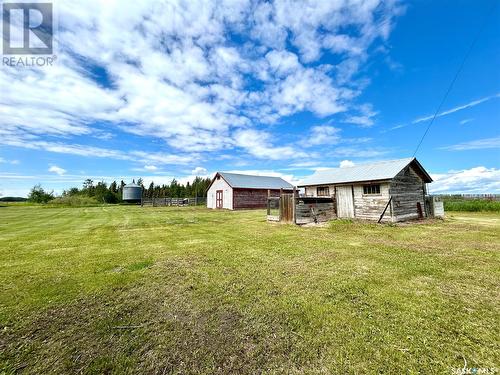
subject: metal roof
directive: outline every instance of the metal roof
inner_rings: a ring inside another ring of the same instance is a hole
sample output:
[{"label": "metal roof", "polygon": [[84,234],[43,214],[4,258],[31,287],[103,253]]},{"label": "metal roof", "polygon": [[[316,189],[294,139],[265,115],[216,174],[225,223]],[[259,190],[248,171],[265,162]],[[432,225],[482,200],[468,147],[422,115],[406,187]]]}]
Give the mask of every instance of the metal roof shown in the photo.
[{"label": "metal roof", "polygon": [[141,186],[135,183],[130,183],[123,186],[129,188],[135,188],[133,187],[140,188],[141,188]]},{"label": "metal roof", "polygon": [[298,185],[300,187],[313,185],[334,184],[368,181],[387,180],[394,178],[398,173],[411,163],[415,161],[415,166],[419,168],[424,177],[425,182],[432,182],[431,178],[415,158],[405,158],[396,160],[382,161],[373,163],[356,165],[351,167],[338,168],[328,169],[317,171],[312,175],[303,179]]},{"label": "metal roof", "polygon": [[218,172],[231,187],[236,188],[266,189],[292,189],[295,187],[279,177],[263,176],[248,175],[232,173],[222,172]]}]

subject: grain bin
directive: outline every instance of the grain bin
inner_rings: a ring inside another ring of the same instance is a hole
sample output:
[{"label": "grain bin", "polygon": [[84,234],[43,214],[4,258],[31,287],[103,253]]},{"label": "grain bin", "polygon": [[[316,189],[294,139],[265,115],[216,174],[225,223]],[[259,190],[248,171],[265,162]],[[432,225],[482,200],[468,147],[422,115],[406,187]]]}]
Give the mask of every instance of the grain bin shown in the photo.
[{"label": "grain bin", "polygon": [[122,197],[123,201],[128,202],[139,202],[141,201],[142,193],[142,188],[141,186],[134,183],[130,183],[132,184],[128,184],[123,187],[123,193]]}]

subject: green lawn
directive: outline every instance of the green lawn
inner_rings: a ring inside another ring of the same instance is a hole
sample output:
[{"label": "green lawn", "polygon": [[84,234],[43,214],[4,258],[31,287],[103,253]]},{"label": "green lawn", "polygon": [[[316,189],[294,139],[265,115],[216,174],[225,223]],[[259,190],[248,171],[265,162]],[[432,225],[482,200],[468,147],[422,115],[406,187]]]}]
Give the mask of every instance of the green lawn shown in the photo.
[{"label": "green lawn", "polygon": [[465,367],[490,368],[500,366],[500,215],[496,213],[452,213],[447,220],[400,226],[337,222],[325,227],[302,227],[266,223],[264,211],[221,212],[189,207],[174,208],[130,207],[52,208],[19,206],[0,207],[0,372],[53,373],[297,373],[351,373],[356,374],[451,373],[452,369]]}]

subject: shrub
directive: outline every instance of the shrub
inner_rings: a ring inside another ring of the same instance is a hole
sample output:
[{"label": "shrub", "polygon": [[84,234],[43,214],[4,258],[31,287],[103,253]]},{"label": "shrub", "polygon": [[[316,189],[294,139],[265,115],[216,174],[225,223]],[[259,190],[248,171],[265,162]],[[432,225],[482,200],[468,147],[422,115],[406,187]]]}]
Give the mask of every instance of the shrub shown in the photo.
[{"label": "shrub", "polygon": [[78,195],[76,196],[64,196],[56,198],[50,201],[49,203],[54,205],[69,206],[91,206],[98,205],[99,203],[95,198],[86,196]]},{"label": "shrub", "polygon": [[106,189],[107,190],[97,191],[96,192],[94,196],[94,197],[98,203],[105,203],[114,204],[118,203],[120,199],[119,200],[118,194],[112,192]]},{"label": "shrub", "polygon": [[28,200],[29,202],[38,203],[46,203],[50,201],[55,198],[54,197],[53,192],[47,192],[42,188],[40,184],[36,184],[31,190],[28,196]]}]

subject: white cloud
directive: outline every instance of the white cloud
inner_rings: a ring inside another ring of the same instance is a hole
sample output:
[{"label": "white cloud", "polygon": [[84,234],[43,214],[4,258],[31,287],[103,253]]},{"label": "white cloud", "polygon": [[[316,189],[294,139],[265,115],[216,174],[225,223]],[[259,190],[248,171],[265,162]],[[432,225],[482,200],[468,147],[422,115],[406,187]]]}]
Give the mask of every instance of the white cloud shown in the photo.
[{"label": "white cloud", "polygon": [[341,168],[351,167],[355,165],[355,163],[349,160],[342,160],[339,165],[340,169]]},{"label": "white cloud", "polygon": [[346,117],[345,122],[360,125],[366,127],[372,126],[374,123],[373,117],[374,117],[379,113],[373,110],[371,104],[366,104],[359,107],[360,114],[357,115],[353,115]]},{"label": "white cloud", "polygon": [[[467,109],[478,105],[496,98],[500,98],[500,93],[489,96],[476,100],[470,102],[447,110],[442,112],[438,113],[436,117],[440,117],[445,116]],[[383,132],[395,130],[399,129],[404,128],[412,124],[416,124],[427,121],[431,120],[435,115],[428,115],[414,119],[410,124],[399,124],[392,127]],[[459,121],[460,125],[463,125],[473,120],[474,119],[466,119]]]},{"label": "white cloud", "polygon": [[275,160],[284,159],[291,159],[303,157],[307,155],[302,151],[297,150],[290,146],[276,146],[271,143],[272,138],[269,133],[248,129],[250,130],[240,130],[236,132],[234,136],[236,145],[242,148],[252,155],[259,158]]},{"label": "white cloud", "polygon": [[65,174],[67,171],[64,169],[55,165],[52,165],[48,170],[49,172],[56,173],[56,174],[61,176]]},{"label": "white cloud", "polygon": [[442,150],[457,151],[475,150],[482,149],[493,149],[500,148],[500,137],[495,137],[493,138],[488,138],[470,141],[457,144],[449,146],[441,147]]},{"label": "white cloud", "polygon": [[[359,80],[354,78],[367,58],[372,45],[386,40],[395,18],[401,11],[399,5],[394,1],[310,2],[305,3],[278,0],[273,2],[230,1],[190,1],[181,3],[162,1],[136,1],[123,6],[122,2],[92,0],[84,1],[57,1],[60,26],[57,37],[60,48],[55,66],[45,69],[17,69],[5,67],[0,72],[1,97],[0,102],[0,122],[3,128],[17,134],[62,137],[87,135],[108,137],[112,134],[95,128],[95,123],[106,124],[140,136],[154,137],[166,142],[169,147],[188,152],[207,152],[227,149],[238,145],[237,132],[256,123],[265,125],[302,111],[308,111],[322,117],[348,110],[360,90],[352,90]],[[65,151],[83,156],[88,154],[74,146],[52,141],[35,147],[55,152]],[[317,60],[327,51],[345,59],[338,67],[322,65]],[[128,160],[130,153],[101,150],[99,154]],[[234,46],[228,35],[239,35],[245,42]],[[365,116],[350,120],[367,126],[370,120]],[[352,29],[350,37],[339,30]],[[280,150],[290,155],[290,148]],[[276,155],[268,150],[264,154]]]},{"label": "white cloud", "polygon": [[290,167],[294,169],[302,168],[306,168],[317,167],[319,163],[318,161],[314,161],[310,160],[308,161],[303,161],[290,164]]},{"label": "white cloud", "polygon": [[468,119],[464,119],[459,122],[460,125],[464,125],[468,123],[473,121],[475,119],[471,118],[466,118]]},{"label": "white cloud", "polygon": [[373,148],[363,147],[363,148],[355,146],[342,146],[336,148],[327,154],[333,157],[370,158],[374,158],[382,156],[387,154],[390,150],[379,148]]},{"label": "white cloud", "polygon": [[329,34],[324,39],[324,45],[333,51],[339,53],[345,52],[354,55],[359,55],[364,52],[364,48],[359,44],[357,39],[344,34]]},{"label": "white cloud", "polygon": [[208,170],[202,167],[197,167],[191,171],[191,174],[197,176],[204,176],[208,175]]},{"label": "white cloud", "polygon": [[159,170],[157,169],[159,168],[154,165],[145,165],[144,168],[144,170],[149,171],[154,171]]},{"label": "white cloud", "polygon": [[340,112],[345,111],[346,107],[342,103],[343,89],[336,88],[328,75],[320,71],[308,68],[309,69],[301,69],[289,75],[274,88],[271,94],[272,102],[278,110],[278,114],[282,116],[290,115],[294,113],[309,110],[319,116],[322,117]]},{"label": "white cloud", "polygon": [[265,55],[266,60],[267,60],[272,71],[276,72],[280,77],[284,76],[301,68],[297,55],[293,53],[284,50],[280,51],[273,50]]},{"label": "white cloud", "polygon": [[473,168],[456,171],[449,171],[448,173],[440,174],[430,174],[434,181],[434,182],[428,185],[430,193],[500,193],[500,170],[495,168],[487,168],[483,166],[479,166]]},{"label": "white cloud", "polygon": [[[476,100],[470,102],[450,109],[439,113],[436,117],[440,117],[448,115],[469,108],[476,106],[480,104],[488,101],[492,99],[500,97],[500,94],[490,96],[486,97]],[[427,115],[429,116],[422,117],[415,119],[412,123],[414,124],[430,120],[432,119],[434,115]]]},{"label": "white cloud", "polygon": [[7,164],[16,165],[20,164],[20,161],[18,160],[9,160],[2,157],[0,157],[0,164]]},{"label": "white cloud", "polygon": [[323,125],[319,126],[313,126],[311,129],[311,134],[306,144],[311,146],[318,145],[332,145],[337,144],[340,140],[340,129],[334,127],[329,125]]},{"label": "white cloud", "polygon": [[128,160],[130,161],[164,165],[169,164],[189,164],[197,159],[197,154],[183,155],[170,154],[159,152],[148,152],[136,150],[127,152],[119,150],[110,149],[78,144],[68,144],[60,142],[52,142],[39,140],[39,136],[34,136],[23,134],[20,136],[14,135],[12,131],[5,131],[0,128],[0,145],[4,145],[37,150],[42,150],[57,153],[76,155],[86,157],[103,158],[107,158],[119,160]]}]

